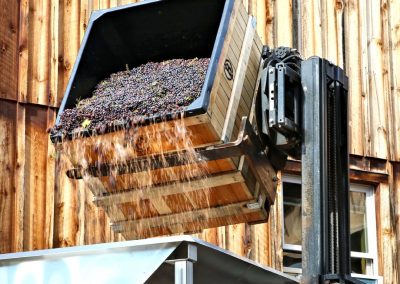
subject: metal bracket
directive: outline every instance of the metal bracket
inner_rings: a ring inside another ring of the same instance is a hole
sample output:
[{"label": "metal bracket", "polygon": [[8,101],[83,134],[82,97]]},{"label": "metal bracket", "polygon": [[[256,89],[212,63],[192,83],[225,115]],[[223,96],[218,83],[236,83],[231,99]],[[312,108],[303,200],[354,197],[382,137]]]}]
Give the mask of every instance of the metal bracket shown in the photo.
[{"label": "metal bracket", "polygon": [[[274,149],[274,155],[277,159],[270,159],[275,167],[279,170],[286,160],[288,155],[298,159],[302,156],[300,147],[301,141],[302,93],[300,71],[300,63],[302,60],[297,51],[289,48],[280,47],[270,52],[265,52],[266,59],[264,65],[261,75],[261,82],[259,95],[260,97],[256,102],[256,107],[258,110],[257,122],[263,145]],[[275,155],[278,151],[281,155]]]}]

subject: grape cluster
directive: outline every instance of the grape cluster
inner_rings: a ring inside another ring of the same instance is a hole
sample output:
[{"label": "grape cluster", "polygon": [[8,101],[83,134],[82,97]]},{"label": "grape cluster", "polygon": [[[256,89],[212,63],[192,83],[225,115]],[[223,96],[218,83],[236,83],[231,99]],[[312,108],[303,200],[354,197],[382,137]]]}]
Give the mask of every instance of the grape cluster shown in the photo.
[{"label": "grape cluster", "polygon": [[150,62],[132,69],[111,74],[109,78],[102,81],[97,85],[91,97],[78,102],[75,108],[65,109],[60,118],[60,123],[51,130],[52,135],[70,133],[77,130],[88,129],[100,133],[116,124],[121,124],[131,121],[141,121],[153,117],[164,117],[168,115],[181,112],[197,98],[199,97],[203,86],[210,58],[174,59],[161,62]]}]

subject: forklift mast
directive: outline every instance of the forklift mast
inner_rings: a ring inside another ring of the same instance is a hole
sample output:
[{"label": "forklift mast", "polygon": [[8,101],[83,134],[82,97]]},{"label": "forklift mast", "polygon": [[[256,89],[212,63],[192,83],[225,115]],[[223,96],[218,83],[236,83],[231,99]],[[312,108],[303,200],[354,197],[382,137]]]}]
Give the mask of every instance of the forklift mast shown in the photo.
[{"label": "forklift mast", "polygon": [[348,155],[348,80],[342,69],[326,60],[318,57],[312,57],[304,61],[295,49],[280,47],[274,50],[264,47],[263,56],[265,60],[261,78],[261,89],[255,108],[259,110],[257,121],[260,137],[267,148],[271,162],[277,170],[282,168],[288,155],[302,160],[302,283],[362,283],[351,277],[350,245]]}]

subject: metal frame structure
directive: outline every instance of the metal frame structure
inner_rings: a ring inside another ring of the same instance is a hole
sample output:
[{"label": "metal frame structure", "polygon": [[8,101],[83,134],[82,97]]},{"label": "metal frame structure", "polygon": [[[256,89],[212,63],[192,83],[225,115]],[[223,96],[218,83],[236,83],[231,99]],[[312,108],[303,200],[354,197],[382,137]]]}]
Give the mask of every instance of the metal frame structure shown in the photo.
[{"label": "metal frame structure", "polygon": [[304,94],[303,113],[303,131],[302,166],[302,246],[303,250],[302,269],[304,283],[362,283],[351,277],[350,246],[348,157],[348,107],[347,103],[348,87],[348,80],[342,69],[319,57],[313,57],[302,62],[301,75]]},{"label": "metal frame structure", "polygon": [[283,154],[277,164],[281,165],[287,155],[302,159],[302,283],[361,283],[351,277],[350,242],[350,225],[348,159],[348,80],[342,69],[326,60],[318,57],[312,57],[303,61],[295,49],[280,47],[273,50],[264,47],[263,55],[265,60],[258,107],[258,124],[260,131],[260,138],[270,151],[279,151]]},{"label": "metal frame structure", "polygon": [[188,236],[177,236],[111,243],[76,247],[53,249],[0,255],[0,279],[5,283],[85,283],[151,283],[164,284],[170,283],[181,284],[204,283],[249,283],[296,284],[298,280],[272,268],[264,267],[257,263],[205,242]]}]

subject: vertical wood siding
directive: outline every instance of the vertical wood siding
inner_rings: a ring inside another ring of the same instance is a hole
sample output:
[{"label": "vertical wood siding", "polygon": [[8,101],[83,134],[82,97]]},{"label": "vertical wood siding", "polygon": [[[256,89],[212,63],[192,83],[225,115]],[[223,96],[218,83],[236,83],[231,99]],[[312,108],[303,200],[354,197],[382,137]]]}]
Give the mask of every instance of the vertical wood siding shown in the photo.
[{"label": "vertical wood siding", "polygon": [[3,98],[12,100],[16,100],[16,90],[18,82],[18,33],[19,22],[18,24],[19,7],[17,3],[11,5],[5,0],[1,0],[0,3],[0,71],[0,98]]}]

